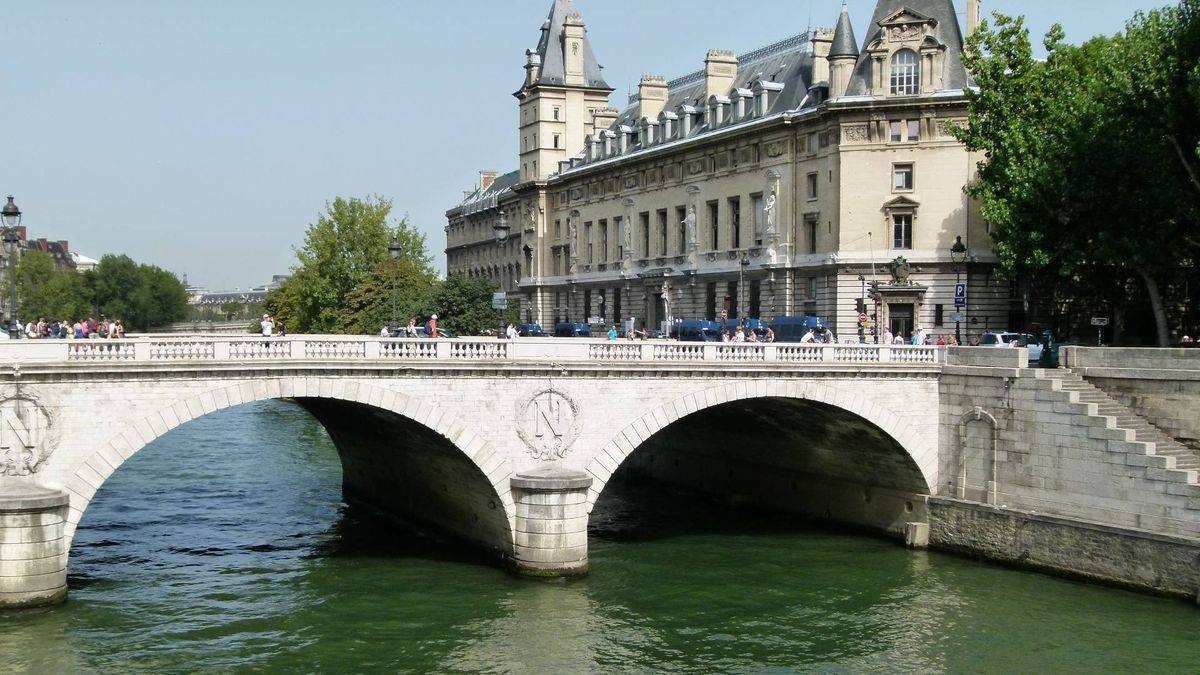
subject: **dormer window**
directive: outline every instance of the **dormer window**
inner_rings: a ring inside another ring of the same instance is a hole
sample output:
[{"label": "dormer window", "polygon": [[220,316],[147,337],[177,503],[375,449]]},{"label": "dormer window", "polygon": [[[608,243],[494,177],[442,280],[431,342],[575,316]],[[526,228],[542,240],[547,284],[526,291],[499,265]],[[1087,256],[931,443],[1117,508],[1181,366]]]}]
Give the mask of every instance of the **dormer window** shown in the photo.
[{"label": "dormer window", "polygon": [[902,49],[895,52],[891,59],[890,90],[891,95],[915,95],[919,93],[920,85],[919,63],[917,54],[909,49]]}]

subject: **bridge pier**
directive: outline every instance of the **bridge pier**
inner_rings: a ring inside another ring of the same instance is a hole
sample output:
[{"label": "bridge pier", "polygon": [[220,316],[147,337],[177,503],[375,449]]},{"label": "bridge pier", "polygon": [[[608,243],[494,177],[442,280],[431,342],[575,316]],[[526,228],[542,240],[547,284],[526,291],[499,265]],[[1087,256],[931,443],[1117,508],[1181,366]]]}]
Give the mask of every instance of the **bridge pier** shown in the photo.
[{"label": "bridge pier", "polygon": [[25,608],[56,604],[65,600],[67,592],[66,573],[68,550],[64,534],[69,498],[66,492],[16,480],[0,481],[0,608]]},{"label": "bridge pier", "polygon": [[552,577],[584,575],[588,570],[587,549],[587,492],[593,480],[587,473],[553,468],[547,468],[518,474],[510,480],[516,506],[516,520],[513,562],[518,573],[530,576]]}]

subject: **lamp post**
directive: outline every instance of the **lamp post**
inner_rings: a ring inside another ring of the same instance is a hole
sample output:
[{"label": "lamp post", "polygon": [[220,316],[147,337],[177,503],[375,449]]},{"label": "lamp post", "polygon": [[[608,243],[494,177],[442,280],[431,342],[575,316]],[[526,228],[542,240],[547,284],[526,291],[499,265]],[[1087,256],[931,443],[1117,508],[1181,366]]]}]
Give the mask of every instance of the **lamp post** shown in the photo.
[{"label": "lamp post", "polygon": [[[503,247],[508,237],[510,228],[507,223],[505,211],[501,211],[498,219],[493,227],[496,240],[499,247]],[[497,339],[504,339],[505,335],[504,316],[504,308],[498,306],[498,324]],[[500,287],[499,291],[504,292],[502,276],[499,281]],[[498,258],[502,256],[502,250],[498,256]]]},{"label": "lamp post", "polygon": [[14,202],[14,197],[10,194],[7,199],[7,203],[0,211],[0,217],[4,222],[3,242],[7,256],[7,262],[9,270],[10,290],[10,301],[8,311],[8,327],[11,339],[19,339],[21,332],[17,319],[16,259],[20,240],[18,228],[22,214]]},{"label": "lamp post", "polygon": [[389,249],[392,270],[391,297],[391,322],[389,332],[393,336],[396,334],[398,322],[397,311],[397,272],[398,262],[401,250],[400,244],[397,236],[393,235],[390,242]]},{"label": "lamp post", "polygon": [[744,313],[748,311],[744,303],[745,296],[744,285],[744,280],[745,272],[749,266],[750,262],[747,253],[743,252],[741,257],[739,269],[738,298],[738,317],[739,325],[744,325]]},{"label": "lamp post", "polygon": [[[951,249],[951,258],[955,266],[956,280],[956,287],[955,306],[956,342],[960,345],[962,344],[961,327],[961,318],[962,312],[958,302],[957,291],[958,287],[961,282],[961,270],[962,264],[967,260],[967,248],[963,242],[961,236],[956,236],[956,240]],[[966,298],[964,293],[962,308],[966,307]]]}]

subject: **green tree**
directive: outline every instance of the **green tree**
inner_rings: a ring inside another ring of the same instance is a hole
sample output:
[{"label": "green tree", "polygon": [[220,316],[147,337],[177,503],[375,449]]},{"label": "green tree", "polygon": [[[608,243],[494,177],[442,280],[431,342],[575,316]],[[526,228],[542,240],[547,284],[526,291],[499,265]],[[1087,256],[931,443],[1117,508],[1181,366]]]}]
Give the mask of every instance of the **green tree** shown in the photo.
[{"label": "green tree", "polygon": [[127,327],[144,330],[182,320],[188,313],[186,289],[180,280],[172,273],[153,265],[139,265],[127,256],[106,255],[87,276],[92,289],[92,298],[96,312],[109,318],[122,320]]},{"label": "green tree", "polygon": [[286,322],[291,329],[300,332],[346,332],[362,328],[364,321],[347,312],[348,302],[357,289],[376,273],[381,264],[390,261],[389,247],[393,235],[400,243],[400,258],[425,277],[433,279],[432,259],[425,248],[425,237],[403,218],[393,227],[387,223],[393,206],[390,200],[376,196],[363,199],[335,199],[307,230],[304,244],[297,251],[298,264],[289,280],[270,294],[267,303],[267,311]]},{"label": "green tree", "polygon": [[71,270],[59,268],[50,254],[35,250],[23,252],[16,269],[19,310],[18,315],[27,321],[35,321],[40,318],[53,319],[74,319],[84,315],[89,311],[90,303],[88,290],[83,276]]},{"label": "green tree", "polygon": [[413,264],[411,260],[399,260],[394,264],[390,259],[379,264],[349,295],[339,317],[339,323],[346,328],[347,332],[361,334],[377,334],[383,326],[391,325],[392,309],[392,276],[394,271],[395,277],[397,324],[394,328],[405,326],[410,318],[421,316],[437,282],[435,277]]},{"label": "green tree", "polygon": [[221,305],[221,313],[225,315],[229,321],[233,321],[243,310],[243,304],[236,301],[229,301]]},{"label": "green tree", "polygon": [[496,285],[484,278],[472,278],[459,274],[455,274],[436,285],[426,303],[422,316],[435,313],[439,315],[438,326],[455,333],[467,335],[479,335],[489,330],[494,330],[498,323],[497,312],[491,308],[492,295],[496,290]]},{"label": "green tree", "polygon": [[1122,36],[1095,39],[1077,47],[1064,44],[1061,26],[1052,27],[1044,42],[1048,57],[1043,61],[1034,60],[1028,33],[1021,19],[995,14],[995,28],[986,23],[968,40],[966,63],[980,89],[970,95],[969,125],[955,131],[968,148],[985,153],[971,194],[981,199],[983,215],[991,224],[993,240],[1003,273],[1024,281],[1077,280],[1086,267],[1120,277],[1137,276],[1145,286],[1154,315],[1159,344],[1168,344],[1170,334],[1159,281],[1189,262],[1196,252],[1187,250],[1188,235],[1195,227],[1200,200],[1191,186],[1188,166],[1178,160],[1177,143],[1192,148],[1200,139],[1193,107],[1190,121],[1170,114],[1190,92],[1177,86],[1183,70],[1194,70],[1195,60],[1183,63],[1185,20],[1195,22],[1195,0],[1185,0],[1182,6],[1135,16]]}]

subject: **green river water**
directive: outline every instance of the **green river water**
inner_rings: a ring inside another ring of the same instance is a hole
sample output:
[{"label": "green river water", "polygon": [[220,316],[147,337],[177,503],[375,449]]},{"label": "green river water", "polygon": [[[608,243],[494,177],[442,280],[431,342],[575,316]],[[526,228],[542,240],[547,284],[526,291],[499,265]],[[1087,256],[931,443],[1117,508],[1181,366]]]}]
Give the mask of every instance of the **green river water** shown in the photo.
[{"label": "green river water", "polygon": [[927,552],[911,552],[891,541],[813,527],[773,514],[730,510],[692,495],[646,498],[662,490],[612,483],[591,517],[591,575],[580,580],[549,582],[516,578],[467,551],[421,535],[385,517],[341,502],[339,460],[323,429],[305,411],[285,401],[251,404],[198,419],[161,438],[121,468],[97,495],[78,530],[70,562],[70,600],[60,607],[0,615],[0,670],[33,673],[211,671],[332,672],[856,672],[1200,672],[1200,607]]}]

